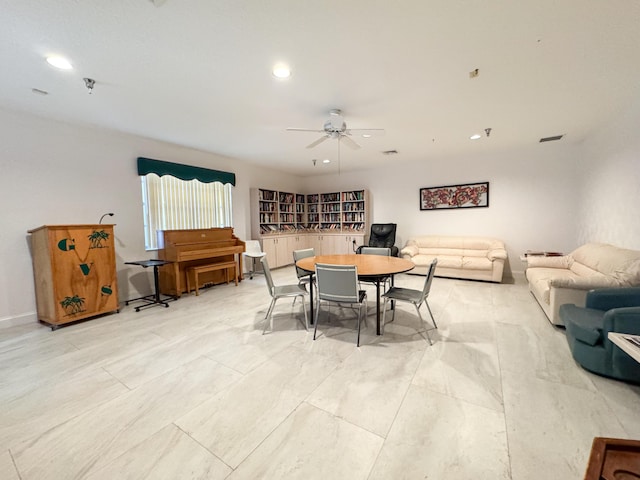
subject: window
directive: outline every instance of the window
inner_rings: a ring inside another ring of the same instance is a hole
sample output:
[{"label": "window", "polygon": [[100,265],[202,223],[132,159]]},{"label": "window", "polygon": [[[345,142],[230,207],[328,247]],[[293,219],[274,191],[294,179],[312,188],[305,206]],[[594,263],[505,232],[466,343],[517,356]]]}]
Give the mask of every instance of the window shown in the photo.
[{"label": "window", "polygon": [[153,172],[140,176],[142,185],[144,229],[145,233],[145,250],[153,250],[158,248],[156,231],[170,229],[188,229],[222,227],[232,226],[232,183],[223,184],[219,182],[203,183],[197,180],[182,180],[170,175],[159,176]]}]

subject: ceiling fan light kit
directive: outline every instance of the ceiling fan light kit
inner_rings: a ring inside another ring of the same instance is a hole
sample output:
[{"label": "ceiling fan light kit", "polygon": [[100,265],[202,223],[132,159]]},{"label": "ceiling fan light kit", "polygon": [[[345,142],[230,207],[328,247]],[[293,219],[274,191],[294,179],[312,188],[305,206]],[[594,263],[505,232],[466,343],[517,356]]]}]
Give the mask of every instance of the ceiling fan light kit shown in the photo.
[{"label": "ceiling fan light kit", "polygon": [[352,149],[359,149],[360,145],[351,138],[354,132],[367,132],[362,134],[363,136],[368,135],[367,139],[374,134],[383,134],[385,130],[380,128],[362,129],[352,129],[348,128],[340,109],[331,109],[329,112],[329,119],[325,121],[322,129],[287,128],[288,131],[314,132],[324,134],[320,138],[305,147],[309,149],[315,147],[328,139],[336,139],[343,142]]}]

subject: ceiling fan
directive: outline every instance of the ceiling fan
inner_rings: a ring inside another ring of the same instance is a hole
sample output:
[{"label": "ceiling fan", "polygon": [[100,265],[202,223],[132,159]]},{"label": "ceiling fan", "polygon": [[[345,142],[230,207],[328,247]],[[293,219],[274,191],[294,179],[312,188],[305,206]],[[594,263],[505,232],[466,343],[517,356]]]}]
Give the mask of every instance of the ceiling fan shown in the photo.
[{"label": "ceiling fan", "polygon": [[305,148],[312,148],[331,138],[337,139],[343,142],[352,149],[357,149],[361,146],[351,138],[353,132],[357,132],[363,135],[379,135],[384,134],[384,129],[377,128],[363,129],[353,129],[347,128],[344,118],[340,109],[333,109],[329,111],[330,117],[324,124],[323,129],[313,129],[291,128],[285,129],[288,131],[315,132],[324,134],[319,138],[310,144]]}]

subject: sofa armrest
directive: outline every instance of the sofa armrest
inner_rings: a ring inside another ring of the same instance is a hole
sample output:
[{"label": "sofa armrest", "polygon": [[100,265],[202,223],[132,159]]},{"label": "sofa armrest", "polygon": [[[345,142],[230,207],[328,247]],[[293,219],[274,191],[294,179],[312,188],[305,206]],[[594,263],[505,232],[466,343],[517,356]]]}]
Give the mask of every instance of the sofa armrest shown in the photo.
[{"label": "sofa armrest", "polygon": [[565,256],[552,256],[548,257],[544,256],[531,256],[527,257],[527,267],[530,268],[540,267],[545,268],[550,268],[569,269],[572,262],[572,258],[567,255]]},{"label": "sofa armrest", "polygon": [[606,332],[617,332],[631,334],[640,335],[640,307],[623,307],[621,308],[615,308],[610,310],[605,314],[603,324],[603,330]]},{"label": "sofa armrest", "polygon": [[599,278],[585,277],[562,277],[560,278],[553,278],[549,280],[550,287],[563,288],[568,288],[582,290],[587,290],[616,287],[617,286],[616,282],[612,279],[597,277]]},{"label": "sofa armrest", "polygon": [[413,257],[419,253],[419,248],[415,245],[407,245],[400,251],[401,255],[408,255],[409,257]]},{"label": "sofa armrest", "polygon": [[488,258],[493,261],[494,260],[500,259],[505,260],[507,259],[507,253],[506,249],[502,248],[498,248],[490,250],[489,250],[487,254]]},{"label": "sofa armrest", "polygon": [[586,300],[586,307],[605,311],[619,307],[640,307],[640,287],[631,287],[629,288],[607,288],[599,289],[588,292]]}]

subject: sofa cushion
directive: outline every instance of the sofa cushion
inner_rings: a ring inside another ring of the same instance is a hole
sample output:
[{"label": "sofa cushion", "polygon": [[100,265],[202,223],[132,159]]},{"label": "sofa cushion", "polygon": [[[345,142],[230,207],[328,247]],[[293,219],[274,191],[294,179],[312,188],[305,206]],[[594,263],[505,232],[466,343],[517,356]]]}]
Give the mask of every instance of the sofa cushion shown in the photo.
[{"label": "sofa cushion", "polygon": [[605,274],[593,269],[588,266],[581,263],[577,261],[573,261],[569,269],[577,275],[587,277],[599,276],[603,278],[607,278]]},{"label": "sofa cushion", "polygon": [[407,245],[414,244],[419,247],[454,249],[458,251],[461,249],[480,250],[485,250],[504,248],[504,243],[500,240],[484,237],[462,236],[451,236],[429,235],[412,237],[407,243]]},{"label": "sofa cushion", "polygon": [[603,321],[605,313],[604,311],[581,307],[571,304],[565,304],[560,306],[560,316],[564,323],[567,331],[567,334],[588,345],[594,346],[603,342]]},{"label": "sofa cushion", "polygon": [[419,250],[416,244],[409,244],[403,248],[400,253],[403,255],[415,256],[415,255],[419,254]]},{"label": "sofa cushion", "polygon": [[640,285],[640,252],[633,250],[624,249],[607,244],[591,243],[582,246],[573,251],[570,255],[575,261],[591,269],[599,272],[616,280],[619,285],[624,286],[629,286]]},{"label": "sofa cushion", "polygon": [[492,270],[492,261],[485,256],[481,257],[477,256],[463,256],[461,260],[462,260],[462,268],[472,270]]},{"label": "sofa cushion", "polygon": [[527,268],[537,268],[539,267],[548,268],[569,269],[573,262],[573,258],[569,256],[528,256],[527,259]]},{"label": "sofa cushion", "polygon": [[568,280],[577,277],[570,269],[546,268],[528,268],[525,273],[527,279],[529,283],[530,288],[538,298],[542,299],[546,304],[550,304],[550,284],[552,279],[558,279],[560,278]]},{"label": "sofa cushion", "polygon": [[[454,256],[448,255],[438,255],[438,263],[437,267],[442,268],[462,268],[462,257],[459,255]],[[411,259],[415,265],[427,265],[431,263],[436,256],[436,255],[432,255],[418,254]]]}]

